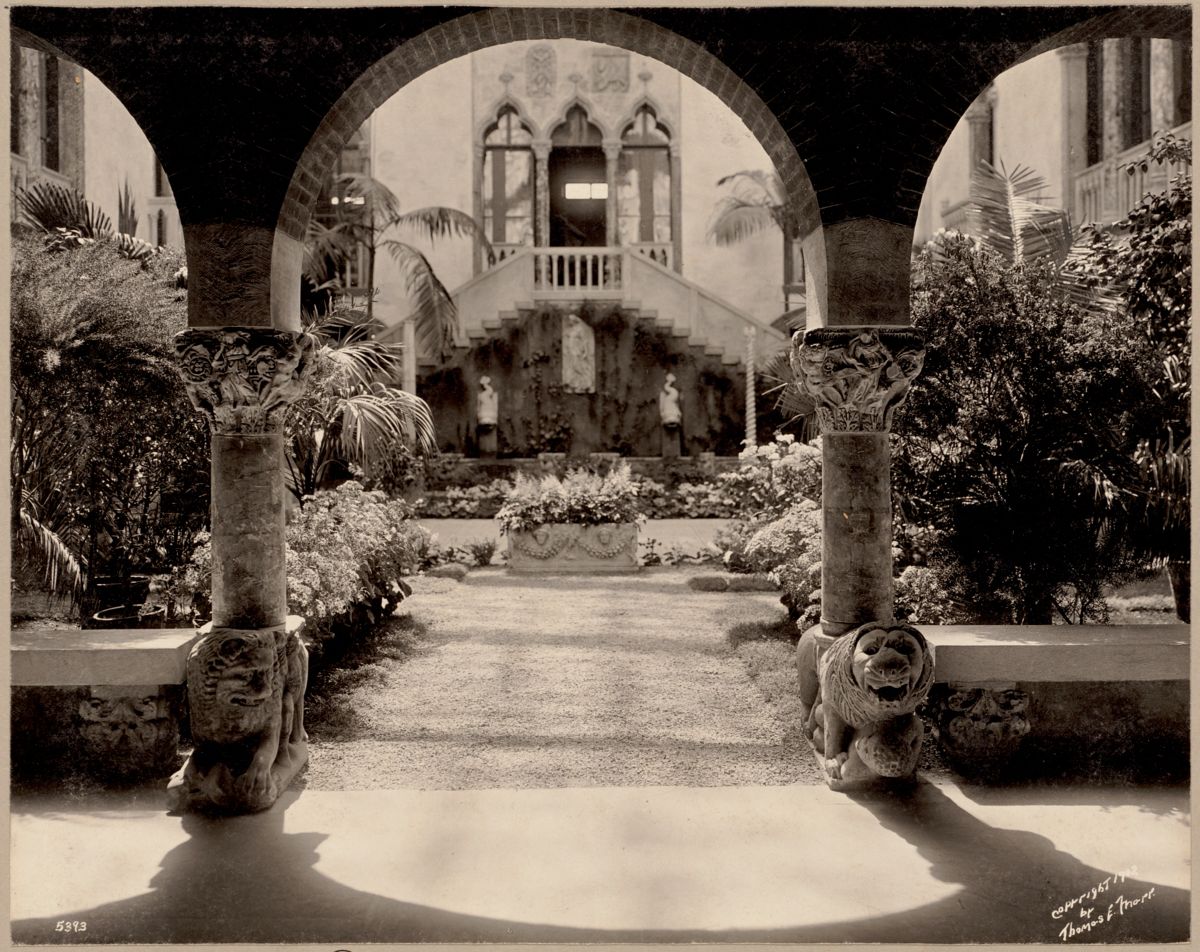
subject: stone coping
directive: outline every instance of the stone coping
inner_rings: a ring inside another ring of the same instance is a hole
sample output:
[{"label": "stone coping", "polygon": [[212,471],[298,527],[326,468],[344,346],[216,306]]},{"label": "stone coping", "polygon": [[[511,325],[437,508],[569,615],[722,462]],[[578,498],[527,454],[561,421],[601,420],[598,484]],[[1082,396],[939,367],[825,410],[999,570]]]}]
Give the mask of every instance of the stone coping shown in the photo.
[{"label": "stone coping", "polygon": [[10,632],[11,682],[13,686],[62,686],[182,684],[185,678],[186,658],[199,632],[192,628],[136,629],[50,629],[26,628]]},{"label": "stone coping", "polygon": [[936,681],[960,683],[1129,681],[1189,680],[1190,627],[1185,624],[1121,626],[1036,626],[970,625],[930,626],[916,625],[934,647],[936,660]]}]

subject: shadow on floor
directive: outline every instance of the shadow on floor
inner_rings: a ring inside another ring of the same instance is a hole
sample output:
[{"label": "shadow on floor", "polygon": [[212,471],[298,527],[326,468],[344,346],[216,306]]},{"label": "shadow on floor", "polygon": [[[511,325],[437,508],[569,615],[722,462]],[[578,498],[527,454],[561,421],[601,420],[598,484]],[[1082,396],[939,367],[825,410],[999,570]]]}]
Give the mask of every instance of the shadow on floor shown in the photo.
[{"label": "shadow on floor", "polygon": [[[936,787],[922,784],[903,796],[853,795],[881,825],[914,846],[936,879],[960,886],[949,898],[899,913],[837,922],[812,922],[817,910],[797,910],[797,920],[811,923],[788,928],[715,931],[695,930],[586,929],[472,916],[356,890],[331,879],[314,869],[324,833],[284,833],[285,810],[301,795],[290,791],[273,809],[260,815],[219,820],[188,815],[181,821],[189,839],[163,856],[146,894],[92,908],[62,912],[63,917],[88,921],[88,932],[69,936],[71,943],[242,942],[653,942],[1058,942],[1067,918],[1053,919],[1052,909],[1104,882],[1114,871],[1091,868],[1034,833],[990,827],[959,807]],[[1189,935],[1189,893],[1183,890],[1126,879],[1095,900],[1093,917],[1105,916],[1121,894],[1127,901],[1155,890],[1143,904],[1129,908],[1072,941],[1111,942],[1178,942]],[[55,939],[54,921],[25,919],[12,923],[14,941],[44,943]],[[871,906],[871,883],[849,881],[829,887],[862,893],[864,910]],[[845,865],[845,859],[834,859],[832,869]],[[814,867],[813,877],[831,873]]]}]

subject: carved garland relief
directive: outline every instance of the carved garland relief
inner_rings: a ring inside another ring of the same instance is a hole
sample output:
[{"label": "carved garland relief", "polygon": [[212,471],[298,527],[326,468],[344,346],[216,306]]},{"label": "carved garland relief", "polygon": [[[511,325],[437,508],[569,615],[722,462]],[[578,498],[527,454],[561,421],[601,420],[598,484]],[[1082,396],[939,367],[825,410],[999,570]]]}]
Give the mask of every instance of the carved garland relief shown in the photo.
[{"label": "carved garland relief", "polygon": [[270,328],[228,327],[213,329],[189,329],[175,336],[177,367],[193,405],[207,417],[215,433],[263,433],[280,430],[285,409],[301,395],[313,361],[313,344],[310,338]]},{"label": "carved garland relief", "polygon": [[819,328],[794,336],[790,360],[798,385],[816,401],[822,433],[855,432],[888,432],[895,409],[904,401],[912,381],[920,374],[924,360],[923,340],[916,331],[905,330]]}]

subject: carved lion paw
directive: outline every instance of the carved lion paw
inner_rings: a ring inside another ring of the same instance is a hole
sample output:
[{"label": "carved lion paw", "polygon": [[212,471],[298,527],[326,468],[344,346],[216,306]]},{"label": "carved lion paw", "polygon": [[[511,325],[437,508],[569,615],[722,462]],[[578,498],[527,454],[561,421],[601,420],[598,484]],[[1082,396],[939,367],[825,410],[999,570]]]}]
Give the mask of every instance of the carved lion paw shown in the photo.
[{"label": "carved lion paw", "polygon": [[239,792],[244,796],[255,799],[271,796],[273,781],[271,773],[271,764],[256,758],[251,763],[249,767],[238,779]]},{"label": "carved lion paw", "polygon": [[836,780],[841,779],[843,768],[848,758],[848,752],[841,752],[834,757],[826,759],[825,763],[828,776],[832,779]]}]

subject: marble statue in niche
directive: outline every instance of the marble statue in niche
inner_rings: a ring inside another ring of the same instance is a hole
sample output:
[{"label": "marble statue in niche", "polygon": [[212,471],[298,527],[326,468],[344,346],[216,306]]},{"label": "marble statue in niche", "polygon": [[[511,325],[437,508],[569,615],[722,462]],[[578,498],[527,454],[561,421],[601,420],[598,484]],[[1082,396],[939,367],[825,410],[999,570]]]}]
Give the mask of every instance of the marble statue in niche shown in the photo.
[{"label": "marble statue in niche", "polygon": [[663,387],[659,394],[658,403],[662,433],[662,445],[661,456],[666,457],[678,457],[680,453],[680,434],[682,417],[678,390],[674,385],[676,378],[673,373],[667,373]]},{"label": "marble statue in niche", "polygon": [[480,376],[480,392],[477,396],[476,418],[477,422],[477,437],[480,457],[495,458],[498,447],[497,429],[498,417],[498,394],[492,386],[490,376]]},{"label": "marble statue in niche", "polygon": [[595,341],[593,329],[576,314],[570,313],[564,318],[562,326],[562,380],[564,391],[571,393],[594,393],[596,368],[595,353]]}]

